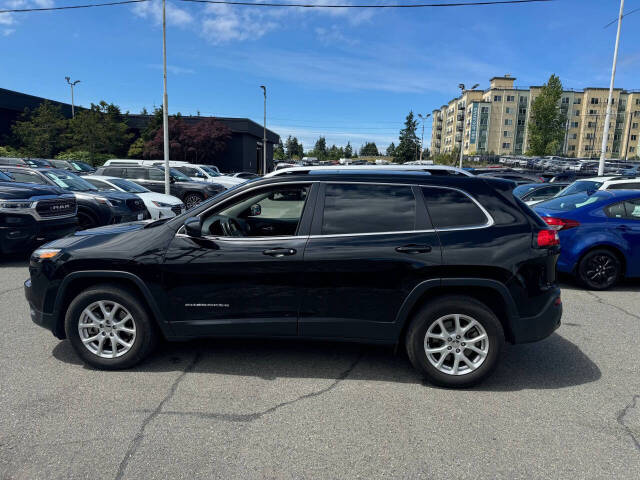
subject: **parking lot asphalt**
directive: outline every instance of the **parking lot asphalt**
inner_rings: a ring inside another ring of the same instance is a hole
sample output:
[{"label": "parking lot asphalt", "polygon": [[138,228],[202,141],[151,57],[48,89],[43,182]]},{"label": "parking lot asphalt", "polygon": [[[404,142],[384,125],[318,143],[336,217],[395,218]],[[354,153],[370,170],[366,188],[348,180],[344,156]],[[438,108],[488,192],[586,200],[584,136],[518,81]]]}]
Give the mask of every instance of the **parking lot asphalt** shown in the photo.
[{"label": "parking lot asphalt", "polygon": [[423,383],[404,356],[388,348],[348,344],[275,341],[213,340],[161,345],[152,358],[133,371],[97,372],[80,364],[67,341],[60,341],[31,322],[21,285],[27,274],[26,260],[0,262],[0,479],[57,479],[342,478],[637,478],[640,471],[640,282],[628,283],[608,292],[587,292],[569,283],[563,287],[564,325],[547,340],[533,344],[506,347],[494,376],[480,386],[469,390],[444,390]]}]

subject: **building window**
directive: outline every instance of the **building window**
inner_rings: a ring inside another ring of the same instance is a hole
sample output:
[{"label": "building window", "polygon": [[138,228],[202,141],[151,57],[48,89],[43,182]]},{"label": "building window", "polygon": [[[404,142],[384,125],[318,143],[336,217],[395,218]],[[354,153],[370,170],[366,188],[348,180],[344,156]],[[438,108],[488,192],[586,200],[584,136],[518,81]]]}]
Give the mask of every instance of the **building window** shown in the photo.
[{"label": "building window", "polygon": [[512,109],[510,107],[506,107],[505,109],[505,113],[507,114],[511,114],[512,113]]},{"label": "building window", "polygon": [[572,122],[571,124],[571,128],[578,128],[579,123],[577,122]]},{"label": "building window", "polygon": [[481,107],[481,113],[486,114],[489,112],[489,108],[487,107]]},{"label": "building window", "polygon": [[631,135],[631,139],[632,141],[636,141],[637,139],[637,135]]},{"label": "building window", "polygon": [[509,95],[506,96],[506,101],[509,102],[514,102],[515,100],[515,96]]},{"label": "building window", "polygon": [[581,103],[581,98],[575,98],[573,103],[575,104],[573,105],[580,105]]},{"label": "building window", "polygon": [[580,110],[575,110],[574,113],[575,116],[580,116]]},{"label": "building window", "polygon": [[578,134],[577,133],[573,133],[570,138],[572,139],[576,139],[578,138]]},{"label": "building window", "polygon": [[633,123],[632,126],[633,129],[637,129],[639,124],[637,123]]},{"label": "building window", "polygon": [[505,149],[509,149],[510,147],[510,143],[506,142],[505,142],[502,144],[502,148]]},{"label": "building window", "polygon": [[504,131],[503,134],[504,137],[508,137],[510,136],[510,132],[508,131]]},{"label": "building window", "polygon": [[513,120],[511,119],[505,119],[504,123],[507,127],[508,126],[513,124]]},{"label": "building window", "polygon": [[519,115],[526,115],[526,108],[520,108],[519,111]]},{"label": "building window", "polygon": [[518,119],[517,125],[520,126],[525,126],[526,122],[525,119]]},{"label": "building window", "polygon": [[576,150],[576,146],[574,145],[569,145],[568,147],[568,151],[574,151]]},{"label": "building window", "polygon": [[569,97],[563,97],[561,103],[564,104],[569,104]]},{"label": "building window", "polygon": [[527,97],[525,96],[520,96],[519,100],[521,104],[522,103],[527,103]]},{"label": "building window", "polygon": [[596,124],[596,122],[588,122],[588,128],[595,128]]},{"label": "building window", "polygon": [[494,102],[498,102],[502,101],[502,96],[500,95],[495,95],[494,98]]},{"label": "building window", "polygon": [[629,146],[629,152],[633,152],[635,151],[635,147],[631,146],[630,148]]},{"label": "building window", "polygon": [[597,105],[599,103],[599,99],[597,98],[591,98],[590,104],[591,103],[593,105]]}]

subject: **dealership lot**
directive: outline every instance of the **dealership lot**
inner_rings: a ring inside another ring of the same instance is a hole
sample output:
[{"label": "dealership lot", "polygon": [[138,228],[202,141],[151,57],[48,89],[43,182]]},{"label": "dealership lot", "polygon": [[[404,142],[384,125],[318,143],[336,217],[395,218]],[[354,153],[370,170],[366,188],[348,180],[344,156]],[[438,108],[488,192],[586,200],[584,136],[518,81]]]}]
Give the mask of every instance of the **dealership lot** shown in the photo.
[{"label": "dealership lot", "polygon": [[439,389],[423,384],[405,357],[386,348],[346,344],[217,340],[162,345],[149,361],[130,371],[100,372],[83,367],[66,341],[60,342],[47,331],[31,323],[21,284],[28,274],[26,260],[4,261],[0,263],[0,478],[239,478],[345,478],[350,477],[451,478],[636,478],[640,467],[640,349],[637,342],[640,323],[639,282],[625,283],[612,291],[592,293],[565,283],[563,327],[542,343],[507,347],[495,374],[478,388],[460,391]]}]

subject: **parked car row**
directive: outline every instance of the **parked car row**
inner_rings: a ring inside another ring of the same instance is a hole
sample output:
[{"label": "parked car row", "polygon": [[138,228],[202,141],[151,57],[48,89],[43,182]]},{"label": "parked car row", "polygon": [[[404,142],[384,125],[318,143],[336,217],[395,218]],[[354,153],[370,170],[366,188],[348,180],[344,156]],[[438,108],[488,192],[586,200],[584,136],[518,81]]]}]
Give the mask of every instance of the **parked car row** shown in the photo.
[{"label": "parked car row", "polygon": [[95,172],[95,168],[85,162],[79,161],[72,161],[53,159],[27,158],[0,157],[0,166],[30,167],[33,168],[55,168],[70,171],[80,175],[90,174],[90,173]]}]

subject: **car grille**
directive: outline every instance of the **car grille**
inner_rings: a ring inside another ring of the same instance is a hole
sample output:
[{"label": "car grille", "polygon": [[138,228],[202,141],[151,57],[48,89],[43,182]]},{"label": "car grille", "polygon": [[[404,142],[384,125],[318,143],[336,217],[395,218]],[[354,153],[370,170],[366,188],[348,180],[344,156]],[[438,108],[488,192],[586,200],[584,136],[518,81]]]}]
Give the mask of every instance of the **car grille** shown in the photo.
[{"label": "car grille", "polygon": [[145,209],[144,203],[142,200],[138,199],[128,199],[127,198],[126,203],[129,209],[133,211],[139,211]]},{"label": "car grille", "polygon": [[182,205],[175,205],[171,207],[171,210],[177,215],[181,214],[182,212]]},{"label": "car grille", "polygon": [[37,202],[36,211],[40,217],[46,218],[62,216],[75,214],[76,210],[76,201],[74,197],[69,199],[64,199],[42,200]]}]

